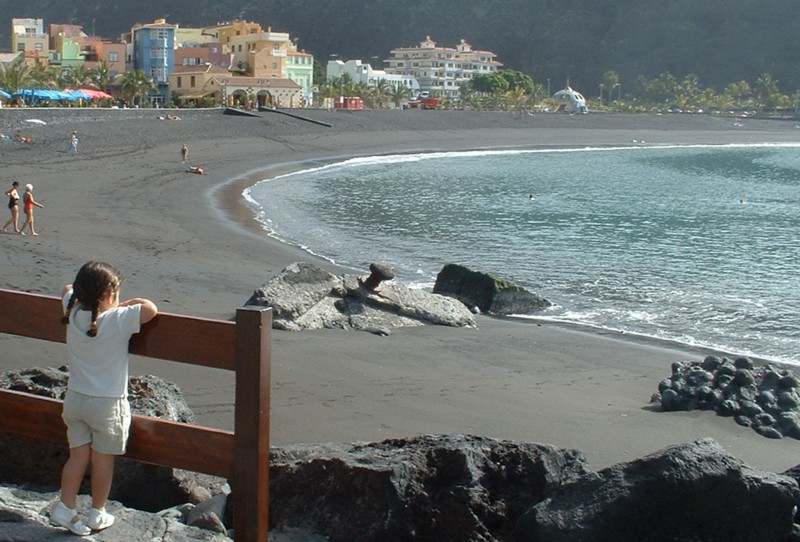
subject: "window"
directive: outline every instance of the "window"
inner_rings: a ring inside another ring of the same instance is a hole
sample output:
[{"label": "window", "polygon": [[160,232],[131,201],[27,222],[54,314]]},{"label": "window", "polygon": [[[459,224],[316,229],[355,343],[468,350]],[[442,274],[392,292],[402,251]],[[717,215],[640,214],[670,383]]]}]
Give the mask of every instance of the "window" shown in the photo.
[{"label": "window", "polygon": [[150,59],[163,59],[167,58],[167,52],[165,48],[159,47],[152,47],[150,50]]},{"label": "window", "polygon": [[43,45],[44,44],[36,42],[38,43],[35,43],[35,50],[38,51],[43,51]]},{"label": "window", "polygon": [[109,58],[108,58],[110,62],[118,62],[119,60],[119,53],[115,52],[110,52],[109,54]]},{"label": "window", "polygon": [[190,87],[194,88],[196,84],[196,80],[195,76],[190,76]]},{"label": "window", "polygon": [[17,46],[17,51],[25,52],[25,44],[23,43],[18,43]]},{"label": "window", "polygon": [[150,30],[150,38],[153,40],[165,40],[169,38],[169,34],[166,28],[155,28]]},{"label": "window", "polygon": [[182,78],[183,77],[179,76],[177,78],[177,87],[180,88],[182,87]]}]

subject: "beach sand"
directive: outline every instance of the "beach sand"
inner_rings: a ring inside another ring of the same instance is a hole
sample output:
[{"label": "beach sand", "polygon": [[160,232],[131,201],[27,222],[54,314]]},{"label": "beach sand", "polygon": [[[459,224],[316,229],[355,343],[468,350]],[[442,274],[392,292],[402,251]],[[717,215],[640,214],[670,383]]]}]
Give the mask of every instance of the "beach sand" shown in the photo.
[{"label": "beach sand", "polygon": [[[179,111],[182,121],[159,120],[156,110],[99,110],[1,109],[0,132],[13,135],[18,129],[34,138],[32,146],[0,139],[1,184],[33,183],[35,197],[46,207],[36,210],[37,237],[0,234],[0,287],[57,296],[85,260],[111,261],[128,275],[122,295],[151,297],[166,312],[229,320],[257,288],[293,261],[313,261],[335,272],[367,272],[343,269],[273,240],[259,225],[240,195],[246,186],[274,174],[359,155],[452,150],[574,146],[799,142],[800,132],[791,121],[748,121],[736,128],[732,119],[691,115],[553,114],[517,115],[510,113],[431,111],[353,112],[301,111],[296,114],[329,123],[331,128],[266,111],[258,118],[225,115],[219,110]],[[369,441],[431,433],[464,433],[581,449],[594,469],[639,457],[669,445],[709,436],[753,467],[779,472],[800,463],[800,440],[771,440],[710,412],[662,413],[648,401],[674,361],[701,361],[707,352],[614,333],[543,322],[527,322],[478,316],[478,330],[430,326],[397,330],[387,337],[342,330],[273,333],[271,443],[276,446],[301,443]],[[180,386],[201,424],[232,429],[234,376],[226,372],[134,357],[130,374],[155,374]],[[65,364],[63,345],[0,335],[0,371]],[[205,168],[206,175],[187,174],[179,152],[184,142],[190,147],[189,164]],[[67,140],[73,128],[80,134],[79,154],[66,154]],[[502,269],[479,269],[502,275]]]}]

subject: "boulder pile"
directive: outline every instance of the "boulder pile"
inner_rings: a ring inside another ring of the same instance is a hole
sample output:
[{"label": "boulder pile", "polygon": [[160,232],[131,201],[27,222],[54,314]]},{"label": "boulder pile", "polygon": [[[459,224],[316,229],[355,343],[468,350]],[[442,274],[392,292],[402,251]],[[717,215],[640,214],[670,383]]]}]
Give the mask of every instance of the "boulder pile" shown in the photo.
[{"label": "boulder pile", "polygon": [[708,356],[701,362],[677,362],[672,365],[672,375],[659,383],[657,393],[652,396],[651,401],[660,403],[665,411],[713,410],[720,416],[733,417],[736,422],[743,426],[750,427],[765,437],[779,439],[785,436],[800,440],[800,380],[791,371],[767,364],[756,368],[749,358],[741,357],[732,361],[714,356]]}]

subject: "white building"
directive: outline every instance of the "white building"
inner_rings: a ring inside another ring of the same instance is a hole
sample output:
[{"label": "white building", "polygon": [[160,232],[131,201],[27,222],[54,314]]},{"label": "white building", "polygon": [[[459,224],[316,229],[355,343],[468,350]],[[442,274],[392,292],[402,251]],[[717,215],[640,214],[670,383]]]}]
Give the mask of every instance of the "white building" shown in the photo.
[{"label": "white building", "polygon": [[426,91],[448,97],[457,98],[462,84],[471,80],[473,76],[480,74],[490,74],[496,72],[502,65],[496,58],[495,54],[489,51],[473,50],[471,45],[462,39],[459,45],[452,47],[439,46],[428,36],[416,47],[394,49],[390,52],[391,57],[385,61],[387,64],[386,73],[414,77],[419,83],[421,91]]},{"label": "white building", "polygon": [[415,77],[402,74],[390,74],[383,70],[374,70],[370,64],[363,64],[361,60],[351,60],[344,62],[338,59],[329,61],[326,68],[326,78],[329,80],[333,78],[340,78],[345,75],[349,76],[355,84],[364,83],[371,87],[377,87],[378,83],[381,79],[385,80],[390,85],[396,88],[402,86],[410,89],[412,96],[416,96],[420,90],[420,86]]}]

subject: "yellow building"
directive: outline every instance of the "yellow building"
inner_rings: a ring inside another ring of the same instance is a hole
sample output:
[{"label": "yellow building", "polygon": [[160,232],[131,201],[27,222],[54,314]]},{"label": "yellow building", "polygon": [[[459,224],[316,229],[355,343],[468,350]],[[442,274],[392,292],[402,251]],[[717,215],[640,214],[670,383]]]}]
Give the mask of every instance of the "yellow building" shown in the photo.
[{"label": "yellow building", "polygon": [[47,60],[49,48],[49,36],[45,33],[43,19],[19,18],[14,18],[12,21],[12,52],[24,53],[26,60],[37,58]]},{"label": "yellow building", "polygon": [[292,45],[288,33],[282,32],[273,32],[270,28],[265,31],[255,32],[231,37],[228,44],[233,55],[233,61],[232,66],[242,73],[258,78],[277,78],[286,77],[287,57]]},{"label": "yellow building", "polygon": [[211,37],[214,41],[228,47],[225,52],[230,52],[230,42],[233,37],[249,34],[258,33],[262,31],[262,27],[259,23],[243,21],[233,21],[231,22],[222,23],[212,27],[205,27],[202,31],[203,35]]}]

